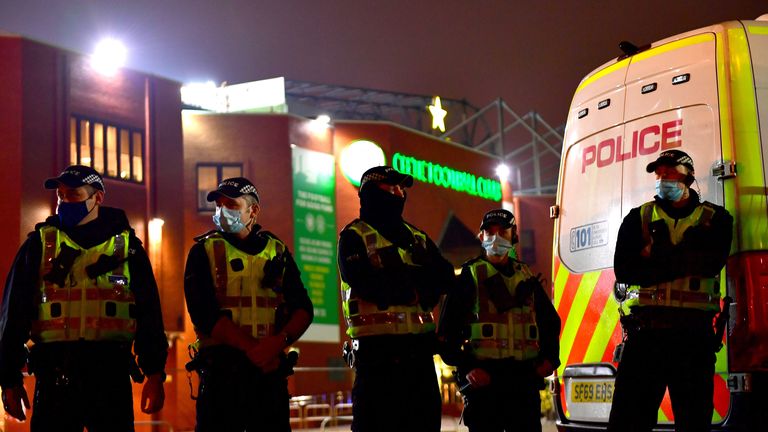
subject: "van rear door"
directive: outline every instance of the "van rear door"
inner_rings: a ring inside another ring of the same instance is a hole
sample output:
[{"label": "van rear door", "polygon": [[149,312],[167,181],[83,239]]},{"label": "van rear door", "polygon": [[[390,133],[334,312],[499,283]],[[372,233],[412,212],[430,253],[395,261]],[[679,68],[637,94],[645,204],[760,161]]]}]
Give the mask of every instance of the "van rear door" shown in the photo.
[{"label": "van rear door", "polygon": [[[612,267],[617,232],[624,217],[631,209],[653,199],[655,178],[644,169],[661,151],[674,148],[687,152],[694,159],[697,181],[693,187],[700,192],[702,199],[719,204],[723,202],[723,185],[711,175],[711,168],[722,159],[720,138],[715,37],[713,33],[700,33],[682,39],[671,41],[612,64],[585,79],[577,90],[569,115],[559,193],[559,216],[556,227],[556,254],[554,274],[555,304],[563,320],[561,340],[562,366],[558,373],[561,377],[560,408],[569,422],[606,423],[610,412],[615,364],[611,361],[614,348],[621,339],[618,306],[611,296],[615,278]],[[666,397],[659,412],[659,421],[664,424],[673,420],[669,401]],[[718,421],[727,414],[728,404],[720,398],[713,421]],[[727,368],[724,349],[718,356],[718,372],[725,375]],[[727,389],[724,385],[724,375],[720,375],[720,390]]]}]

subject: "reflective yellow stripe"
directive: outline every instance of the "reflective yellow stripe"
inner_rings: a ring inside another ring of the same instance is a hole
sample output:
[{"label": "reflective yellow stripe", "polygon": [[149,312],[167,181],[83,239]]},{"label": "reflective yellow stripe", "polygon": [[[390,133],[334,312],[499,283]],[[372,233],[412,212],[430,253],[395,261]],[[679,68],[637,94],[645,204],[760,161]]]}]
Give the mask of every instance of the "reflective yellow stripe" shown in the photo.
[{"label": "reflective yellow stripe", "polygon": [[667,52],[685,47],[707,42],[712,41],[715,36],[711,33],[704,33],[695,36],[689,37],[661,45],[639,53],[631,57],[633,63],[642,61]]},{"label": "reflective yellow stripe", "polygon": [[573,303],[564,324],[560,344],[561,362],[563,365],[567,362],[570,351],[572,347],[581,324],[582,319],[586,310],[590,299],[596,287],[601,272],[597,271],[593,272],[584,273],[578,288],[578,293],[574,299]]},{"label": "reflective yellow stripe", "polygon": [[593,333],[585,355],[584,357],[586,361],[593,361],[598,362],[602,360],[603,353],[605,352],[618,322],[619,318],[618,308],[613,296],[609,296],[601,313],[600,318]]},{"label": "reflective yellow stripe", "polygon": [[609,74],[625,68],[629,65],[629,58],[620,61],[603,69],[584,79],[577,88],[574,94],[574,96],[580,92],[584,88]]},{"label": "reflective yellow stripe", "polygon": [[750,25],[751,26],[747,26],[749,33],[759,35],[768,35],[768,26],[764,26]]},{"label": "reflective yellow stripe", "polygon": [[[721,148],[723,160],[734,160],[734,150],[732,138],[733,131],[731,125],[731,90],[729,84],[730,69],[726,59],[725,50],[728,43],[728,39],[724,33],[717,33],[716,53],[717,65],[717,78],[720,125]],[[736,183],[733,181],[722,181],[724,194],[723,195],[723,205],[731,214],[736,215]],[[734,236],[736,241],[732,242],[731,252],[733,252],[737,246],[738,242],[738,237]],[[734,225],[738,226],[738,220],[736,220]],[[726,280],[723,276],[720,280]],[[724,277],[724,269],[722,274]]]},{"label": "reflective yellow stripe", "polygon": [[565,265],[561,263],[560,268],[557,272],[556,277],[554,283],[554,304],[556,311],[559,307],[560,303],[563,296],[567,280],[568,280],[569,272],[565,266]]},{"label": "reflective yellow stripe", "polygon": [[620,61],[599,71],[585,79],[581,83],[577,88],[575,94],[578,94],[582,89],[609,74],[625,68],[629,65],[629,61],[636,62],[642,61],[653,57],[657,55],[684,47],[706,42],[710,41],[715,37],[710,33],[705,33],[665,44],[639,53],[629,58]]},{"label": "reflective yellow stripe", "polygon": [[[745,32],[741,28],[728,29],[727,36],[730,67],[730,81],[732,94],[731,105],[733,120],[733,150],[738,157],[737,163],[739,167],[737,181],[725,181],[726,196],[733,195],[739,202],[729,209],[737,217],[735,226],[738,239],[737,243],[739,250],[755,250],[768,249],[768,229],[763,222],[768,208],[766,201],[764,175],[763,171],[754,81],[748,43]],[[738,190],[733,189],[738,186]]]}]

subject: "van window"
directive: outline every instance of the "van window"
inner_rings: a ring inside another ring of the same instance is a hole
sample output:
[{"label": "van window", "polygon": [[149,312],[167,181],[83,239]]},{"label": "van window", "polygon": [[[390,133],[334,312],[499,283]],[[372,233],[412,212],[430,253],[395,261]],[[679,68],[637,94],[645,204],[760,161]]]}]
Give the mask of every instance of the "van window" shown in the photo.
[{"label": "van window", "polygon": [[621,220],[621,202],[622,164],[616,161],[622,153],[621,148],[623,144],[623,125],[619,125],[585,138],[568,148],[565,157],[561,191],[558,251],[561,262],[573,272],[585,272],[603,268],[612,267],[616,236]]}]

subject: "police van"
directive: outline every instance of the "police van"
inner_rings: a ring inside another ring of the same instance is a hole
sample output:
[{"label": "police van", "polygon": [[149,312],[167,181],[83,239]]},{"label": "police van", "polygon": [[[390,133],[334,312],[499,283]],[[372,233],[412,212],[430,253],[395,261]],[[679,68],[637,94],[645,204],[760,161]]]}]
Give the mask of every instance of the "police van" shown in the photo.
[{"label": "police van", "polygon": [[[721,276],[723,294],[733,298],[724,346],[717,354],[712,430],[766,430],[768,425],[768,211],[766,207],[768,144],[768,14],[751,21],[731,21],[677,35],[642,47],[621,43],[624,54],[587,74],[575,91],[565,132],[556,205],[550,210],[555,222],[553,258],[554,303],[562,319],[561,361],[553,386],[559,430],[600,430],[606,426],[610,411],[617,365],[613,360],[615,347],[623,340],[617,302],[614,298],[613,260],[617,233],[624,216],[633,208],[653,199],[655,178],[644,169],[662,151],[678,148],[693,157],[696,181],[692,187],[705,200],[724,206],[734,217],[734,236],[730,256]],[[667,393],[658,412],[660,430],[673,430],[674,418]]]}]

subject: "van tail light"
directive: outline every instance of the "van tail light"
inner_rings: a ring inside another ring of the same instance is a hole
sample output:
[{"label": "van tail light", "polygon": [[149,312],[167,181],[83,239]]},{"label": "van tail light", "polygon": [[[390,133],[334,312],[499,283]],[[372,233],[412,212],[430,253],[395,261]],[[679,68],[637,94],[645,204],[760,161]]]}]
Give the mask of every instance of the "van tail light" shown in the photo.
[{"label": "van tail light", "polygon": [[730,369],[735,372],[764,370],[768,370],[768,345],[764,341],[768,340],[768,251],[757,251],[740,253],[729,258],[727,264],[727,273],[729,285],[729,294],[735,299],[731,309],[728,344]]}]

